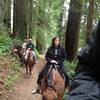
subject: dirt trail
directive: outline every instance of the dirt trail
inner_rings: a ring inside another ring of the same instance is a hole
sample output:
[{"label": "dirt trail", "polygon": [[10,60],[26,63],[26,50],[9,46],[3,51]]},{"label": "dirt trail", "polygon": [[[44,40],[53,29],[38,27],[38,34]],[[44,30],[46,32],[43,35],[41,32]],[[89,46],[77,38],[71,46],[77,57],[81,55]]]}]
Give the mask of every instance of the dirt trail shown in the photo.
[{"label": "dirt trail", "polygon": [[30,92],[34,89],[35,89],[37,84],[36,83],[38,76],[39,73],[43,67],[45,63],[45,60],[43,59],[39,59],[37,64],[35,65],[33,69],[33,73],[30,79],[25,78],[25,69],[23,70],[22,75],[22,81],[18,84],[12,88],[13,89],[9,91],[6,95],[6,99],[3,100],[41,100],[41,95],[37,94],[34,94],[34,95]]}]

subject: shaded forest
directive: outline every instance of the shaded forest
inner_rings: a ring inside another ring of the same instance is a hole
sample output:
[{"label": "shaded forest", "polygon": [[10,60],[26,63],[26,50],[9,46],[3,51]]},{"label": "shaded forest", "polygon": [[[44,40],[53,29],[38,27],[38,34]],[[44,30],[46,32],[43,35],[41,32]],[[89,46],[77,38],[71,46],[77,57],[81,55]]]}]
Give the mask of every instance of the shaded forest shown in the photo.
[{"label": "shaded forest", "polygon": [[[18,57],[12,57],[10,54],[11,48],[14,43],[22,44],[24,40],[24,38],[27,38],[32,37],[32,40],[35,45],[35,51],[37,55],[38,58],[40,54],[41,55],[45,55],[45,53],[47,49],[50,45],[53,37],[58,35],[59,36],[61,40],[61,44],[64,46],[67,56],[65,63],[65,66],[67,66],[68,72],[71,77],[73,76],[75,66],[77,62],[77,54],[80,49],[84,46],[88,39],[91,35],[91,33],[100,18],[100,1],[98,0],[0,0],[0,89],[3,90],[6,86],[6,89],[8,89],[12,86],[14,81],[19,79],[21,69]],[[2,94],[1,90],[0,92],[0,96]],[[11,77],[15,75],[15,78]]]},{"label": "shaded forest", "polygon": [[[28,37],[32,37],[33,39],[33,41],[40,53],[43,53],[47,48],[50,44],[51,38],[55,36],[55,35],[59,35],[61,37],[63,46],[64,45],[66,45],[66,51],[71,58],[69,59],[73,59],[74,56],[76,56],[77,48],[79,48],[84,44],[91,32],[93,27],[97,22],[99,18],[100,14],[99,13],[100,6],[99,1],[94,2],[94,0],[87,0],[89,1],[81,0],[70,0],[72,1],[67,0],[63,0],[57,1],[58,0],[53,1],[53,0],[48,1],[44,0],[19,0],[1,0],[0,3],[0,22],[1,28],[4,27],[5,27],[8,34],[12,39],[16,39],[23,41],[24,38]],[[69,52],[70,48],[72,48],[71,51],[70,50]]]}]

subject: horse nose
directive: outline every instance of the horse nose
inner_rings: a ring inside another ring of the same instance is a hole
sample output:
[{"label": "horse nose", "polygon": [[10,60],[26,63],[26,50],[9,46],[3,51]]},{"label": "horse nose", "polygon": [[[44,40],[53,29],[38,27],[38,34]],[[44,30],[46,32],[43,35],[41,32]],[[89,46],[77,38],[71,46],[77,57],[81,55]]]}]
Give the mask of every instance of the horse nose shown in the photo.
[{"label": "horse nose", "polygon": [[14,52],[17,52],[17,49],[14,49]]},{"label": "horse nose", "polygon": [[57,94],[56,96],[55,94],[54,100],[58,100]]}]

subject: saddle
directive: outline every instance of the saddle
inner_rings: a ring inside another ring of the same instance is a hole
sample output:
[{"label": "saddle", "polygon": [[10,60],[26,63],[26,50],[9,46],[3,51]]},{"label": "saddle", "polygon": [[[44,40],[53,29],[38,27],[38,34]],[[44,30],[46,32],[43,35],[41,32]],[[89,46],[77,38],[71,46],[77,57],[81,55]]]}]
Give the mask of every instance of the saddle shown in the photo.
[{"label": "saddle", "polygon": [[52,80],[53,76],[52,70],[54,69],[58,71],[64,80],[65,78],[65,77],[63,73],[61,71],[58,65],[55,64],[51,64],[46,74],[48,79],[48,87],[50,87],[54,89]]}]

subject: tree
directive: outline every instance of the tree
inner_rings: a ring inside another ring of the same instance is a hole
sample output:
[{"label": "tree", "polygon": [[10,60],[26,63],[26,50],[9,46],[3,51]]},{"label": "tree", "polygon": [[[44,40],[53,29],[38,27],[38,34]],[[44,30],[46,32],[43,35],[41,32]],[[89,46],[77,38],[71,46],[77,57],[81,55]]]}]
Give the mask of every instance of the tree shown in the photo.
[{"label": "tree", "polygon": [[0,0],[0,21],[4,23],[6,23],[4,24],[8,27],[6,28],[10,28],[10,12],[11,6],[10,8],[11,2],[10,0]]},{"label": "tree", "polygon": [[29,37],[32,32],[32,22],[33,24],[32,16],[33,18],[32,12],[33,4],[32,0],[14,0],[14,30],[13,37],[17,37],[22,40],[26,37],[27,37],[27,34]]},{"label": "tree", "polygon": [[89,0],[88,12],[87,21],[87,26],[86,30],[87,29],[86,36],[86,40],[87,42],[92,32],[93,20],[94,15],[93,17],[94,13],[94,0]]},{"label": "tree", "polygon": [[21,39],[23,40],[24,38],[24,36],[26,36],[27,29],[26,26],[27,24],[25,19],[27,14],[28,13],[24,11],[26,11],[25,6],[27,5],[25,5],[27,2],[27,0],[23,1],[25,0],[14,0],[14,27],[13,31],[14,29],[13,37],[17,37],[16,36]]},{"label": "tree", "polygon": [[79,30],[80,28],[81,15],[82,9],[82,0],[71,0],[70,2],[70,6],[68,19],[66,32],[65,47],[66,52],[67,56],[67,60],[71,61],[75,58],[76,58],[77,51],[78,45]]},{"label": "tree", "polygon": [[5,6],[4,8],[5,5],[4,0],[0,0],[0,22],[2,22],[4,17],[5,11]]}]

